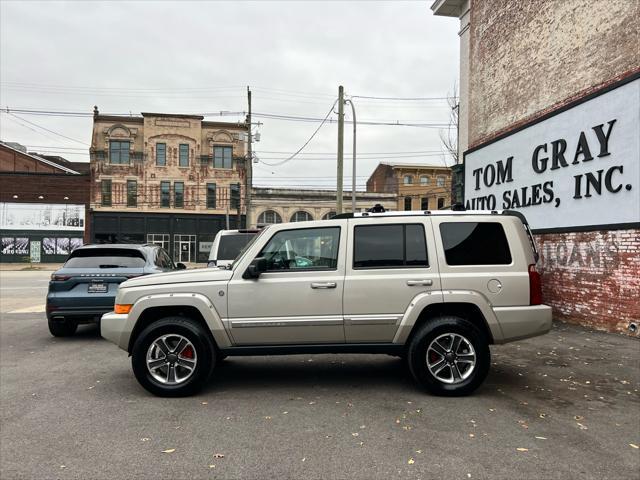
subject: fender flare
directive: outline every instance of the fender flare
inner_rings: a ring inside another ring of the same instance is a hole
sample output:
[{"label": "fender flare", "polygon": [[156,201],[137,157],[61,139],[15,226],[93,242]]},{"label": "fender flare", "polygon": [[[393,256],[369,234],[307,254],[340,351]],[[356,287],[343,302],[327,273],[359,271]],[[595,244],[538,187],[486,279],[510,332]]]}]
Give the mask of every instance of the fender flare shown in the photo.
[{"label": "fender flare", "polygon": [[128,316],[120,338],[119,346],[123,349],[128,350],[130,339],[133,331],[140,317],[146,309],[157,307],[174,307],[184,306],[196,308],[201,314],[213,336],[216,343],[219,348],[223,348],[231,346],[231,342],[222,320],[211,301],[204,295],[197,293],[164,293],[156,294],[146,295],[138,299],[134,304]]},{"label": "fender flare", "polygon": [[471,304],[477,307],[483,315],[495,343],[502,343],[503,337],[503,333],[497,318],[490,303],[487,298],[478,292],[469,290],[433,290],[435,291],[424,292],[417,295],[413,298],[404,314],[392,343],[406,343],[413,328],[423,310],[433,304],[462,303]]}]

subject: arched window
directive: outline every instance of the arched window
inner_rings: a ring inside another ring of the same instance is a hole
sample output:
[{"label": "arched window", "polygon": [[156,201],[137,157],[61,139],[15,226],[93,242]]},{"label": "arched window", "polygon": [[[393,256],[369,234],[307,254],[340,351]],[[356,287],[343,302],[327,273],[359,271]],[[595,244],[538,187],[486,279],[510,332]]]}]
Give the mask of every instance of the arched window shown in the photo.
[{"label": "arched window", "polygon": [[282,219],[280,215],[276,212],[272,210],[266,210],[259,215],[257,223],[260,224],[273,224],[282,223]]},{"label": "arched window", "polygon": [[423,176],[420,176],[420,185],[425,186],[429,185],[430,181],[430,180],[429,176],[425,175],[421,175]]},{"label": "arched window", "polygon": [[403,182],[405,185],[409,185],[413,184],[413,176],[411,175],[405,175],[403,181]]},{"label": "arched window", "polygon": [[292,216],[290,220],[292,222],[297,222],[308,221],[313,220],[313,217],[308,212],[304,211],[296,211]]},{"label": "arched window", "polygon": [[330,211],[322,217],[322,220],[328,220],[336,216],[336,212],[334,211]]}]

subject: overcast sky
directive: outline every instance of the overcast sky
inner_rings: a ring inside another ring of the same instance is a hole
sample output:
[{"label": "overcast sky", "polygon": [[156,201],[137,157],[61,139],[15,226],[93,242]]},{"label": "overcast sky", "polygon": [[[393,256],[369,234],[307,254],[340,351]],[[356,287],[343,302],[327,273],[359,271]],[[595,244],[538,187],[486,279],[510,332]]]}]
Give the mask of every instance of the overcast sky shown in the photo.
[{"label": "overcast sky", "polygon": [[[254,113],[324,119],[337,96],[338,85],[343,84],[347,95],[384,97],[441,98],[451,94],[458,75],[458,19],[432,16],[430,0],[411,2],[148,2],[0,2],[0,107],[90,113],[96,104],[102,113],[138,114],[142,111],[184,113],[242,112],[247,110],[246,85],[252,86]],[[335,187],[337,124],[325,124],[299,157],[279,166],[268,166],[294,153],[311,135],[320,123],[255,116],[261,141],[253,146],[260,161],[255,167],[255,185]],[[358,130],[358,184],[362,187],[378,162],[386,160],[442,165],[445,158],[437,127],[359,125]],[[92,126],[91,118],[0,114],[0,139],[24,144],[34,151],[57,153],[73,161],[87,160]],[[447,124],[450,112],[446,100],[381,100],[354,98],[358,121]],[[352,126],[345,125],[345,183],[350,186]],[[245,117],[209,116],[209,120],[241,121]]]}]

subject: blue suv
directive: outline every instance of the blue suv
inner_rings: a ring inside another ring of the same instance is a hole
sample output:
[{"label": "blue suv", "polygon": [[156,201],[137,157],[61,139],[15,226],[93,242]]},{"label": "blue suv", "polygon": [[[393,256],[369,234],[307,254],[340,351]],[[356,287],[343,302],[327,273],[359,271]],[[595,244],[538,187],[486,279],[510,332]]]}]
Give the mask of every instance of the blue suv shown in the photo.
[{"label": "blue suv", "polygon": [[98,323],[102,315],[113,310],[115,298],[120,283],[133,277],[182,269],[186,268],[182,263],[174,264],[167,252],[158,245],[105,244],[80,246],[70,254],[62,268],[53,273],[49,285],[46,304],[46,311],[49,329],[52,335],[57,337],[74,335],[79,324]]}]

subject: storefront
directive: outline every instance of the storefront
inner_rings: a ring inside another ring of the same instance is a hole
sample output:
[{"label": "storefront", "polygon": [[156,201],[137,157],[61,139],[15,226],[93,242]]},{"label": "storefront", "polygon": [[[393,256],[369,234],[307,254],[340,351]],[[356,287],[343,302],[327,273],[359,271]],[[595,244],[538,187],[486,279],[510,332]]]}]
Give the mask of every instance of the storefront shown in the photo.
[{"label": "storefront", "polygon": [[[174,214],[161,214],[109,212],[92,212],[92,243],[152,243],[160,245],[167,250],[176,262],[191,263],[203,263],[207,261],[213,240],[218,231],[226,228],[226,215]],[[238,229],[236,215],[229,215],[229,229]],[[240,225],[244,225],[244,216],[242,216]]]},{"label": "storefront", "polygon": [[12,262],[55,263],[63,262],[71,251],[83,244],[83,238],[85,227],[85,205],[0,202],[0,227],[1,249],[0,262]]}]

